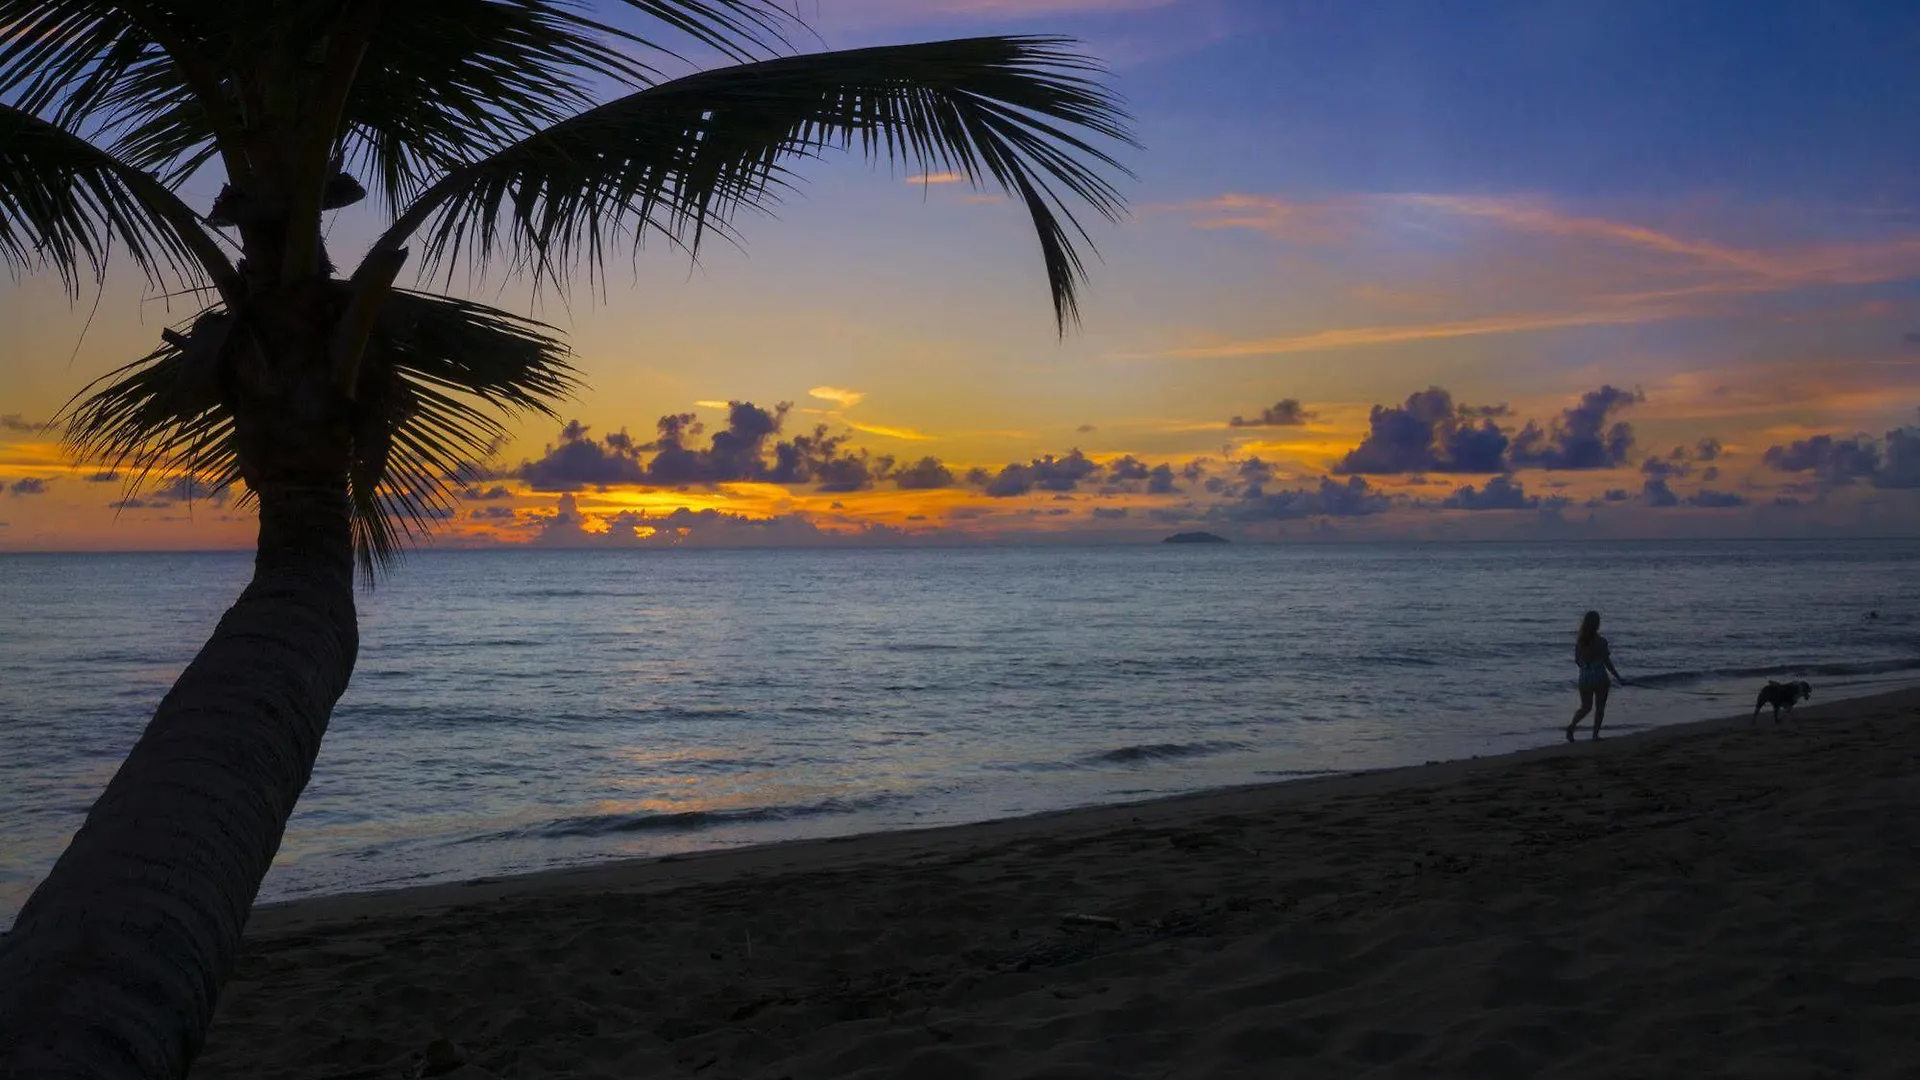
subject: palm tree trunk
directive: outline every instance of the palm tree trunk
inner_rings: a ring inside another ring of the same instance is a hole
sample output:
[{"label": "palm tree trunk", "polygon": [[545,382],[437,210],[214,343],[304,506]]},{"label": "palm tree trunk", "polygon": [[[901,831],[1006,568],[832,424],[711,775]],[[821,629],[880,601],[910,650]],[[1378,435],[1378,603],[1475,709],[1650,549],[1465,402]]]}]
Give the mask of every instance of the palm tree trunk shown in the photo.
[{"label": "palm tree trunk", "polygon": [[64,853],[0,943],[0,1077],[160,1078],[184,1076],[210,1027],[217,994],[233,966],[248,913],[317,755],[333,706],[347,686],[357,650],[348,505],[343,483],[259,485],[259,543],[253,580],[158,707],[156,714]]}]

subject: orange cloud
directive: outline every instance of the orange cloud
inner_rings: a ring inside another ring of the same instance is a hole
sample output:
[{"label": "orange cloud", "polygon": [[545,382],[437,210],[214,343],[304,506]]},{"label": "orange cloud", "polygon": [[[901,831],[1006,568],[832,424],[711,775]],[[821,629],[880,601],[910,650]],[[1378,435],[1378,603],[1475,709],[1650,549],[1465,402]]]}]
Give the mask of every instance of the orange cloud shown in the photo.
[{"label": "orange cloud", "polygon": [[1709,242],[1685,239],[1642,226],[1557,212],[1543,205],[1485,197],[1411,194],[1382,197],[1392,202],[1492,221],[1519,232],[1609,241],[1683,257],[1737,271],[1764,276],[1782,276],[1785,269],[1768,256]]},{"label": "orange cloud", "polygon": [[808,395],[822,400],[834,402],[844,408],[850,408],[859,404],[866,396],[863,392],[823,385],[809,389]]},{"label": "orange cloud", "polygon": [[1194,225],[1204,230],[1239,229],[1260,232],[1281,239],[1306,243],[1333,243],[1352,235],[1359,227],[1365,197],[1345,197],[1322,200],[1297,201],[1262,195],[1230,192],[1206,199],[1142,208],[1146,212],[1168,212],[1195,216]]},{"label": "orange cloud", "polygon": [[842,418],[842,422],[852,429],[868,434],[909,441],[932,441],[938,437],[909,429],[860,423]]},{"label": "orange cloud", "polygon": [[950,171],[943,171],[907,177],[906,182],[910,184],[935,185],[955,184],[968,182],[968,178],[963,174]]},{"label": "orange cloud", "polygon": [[1562,211],[1538,199],[1419,193],[1355,194],[1315,200],[1292,200],[1266,195],[1230,192],[1206,199],[1148,207],[1148,211],[1189,215],[1200,229],[1248,229],[1293,242],[1324,243],[1346,239],[1361,228],[1385,232],[1419,225],[1404,218],[1406,211],[1490,223],[1514,234],[1602,242],[1619,247],[1674,257],[1698,270],[1715,271],[1750,280],[1716,287],[1746,291],[1759,286],[1787,287],[1809,284],[1861,284],[1920,274],[1920,235],[1866,241],[1785,245],[1771,249],[1753,249],[1684,236],[1636,223]]},{"label": "orange cloud", "polygon": [[1920,399],[1920,364],[1891,364],[1870,359],[1830,357],[1813,364],[1739,364],[1656,375],[1648,386],[1648,403],[1640,410],[1643,417],[1677,423],[1736,421],[1772,425],[1762,431],[1812,422],[1821,427],[1840,426],[1874,428],[1904,422]]},{"label": "orange cloud", "polygon": [[[1189,345],[1149,355],[1162,358],[1244,357],[1599,326],[1638,324],[1734,312],[1733,304],[1810,287],[1864,285],[1920,277],[1920,235],[1909,234],[1859,241],[1735,245],[1634,222],[1566,211],[1535,199],[1415,193],[1345,195],[1305,202],[1233,191],[1211,198],[1150,209],[1189,217],[1196,228],[1255,230],[1290,244],[1344,244],[1360,254],[1378,249],[1386,261],[1367,260],[1357,271],[1369,277],[1362,287],[1341,290],[1359,309],[1383,309],[1372,319],[1349,312],[1343,320],[1359,325]],[[1492,227],[1460,237],[1440,256],[1422,238],[1434,229],[1462,223]],[[1409,314],[1408,307],[1436,315],[1449,308],[1464,315],[1404,322],[1376,317]],[[1326,272],[1321,268],[1295,267],[1295,273]],[[1399,297],[1416,297],[1418,304],[1399,304]]]},{"label": "orange cloud", "polygon": [[[21,469],[60,469],[66,471],[78,471],[79,466],[75,465],[64,447],[55,442],[35,441],[0,442],[0,466]],[[97,470],[89,467],[86,471],[91,473]]]},{"label": "orange cloud", "polygon": [[1211,359],[1276,355],[1333,349],[1603,325],[1630,324],[1681,316],[1684,312],[1629,308],[1625,309],[1554,313],[1527,313],[1417,324],[1356,327],[1168,350],[1157,353],[1130,355],[1125,359]]}]

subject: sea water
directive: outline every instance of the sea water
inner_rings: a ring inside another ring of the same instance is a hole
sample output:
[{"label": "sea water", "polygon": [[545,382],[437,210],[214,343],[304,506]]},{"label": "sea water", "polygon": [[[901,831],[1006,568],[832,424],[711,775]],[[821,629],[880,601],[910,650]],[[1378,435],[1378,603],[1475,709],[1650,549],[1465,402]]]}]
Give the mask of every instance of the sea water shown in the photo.
[{"label": "sea water", "polygon": [[[1617,665],[1638,686],[1614,691],[1607,725],[1614,732],[1747,712],[1767,678],[1810,680],[1818,702],[1920,681],[1920,545],[1899,541],[1603,544],[1276,545],[705,551],[456,551],[419,553],[362,600],[360,660],[262,895],[266,899],[381,888],[785,839],[970,821],[1259,781],[1418,763],[1555,743],[1575,703],[1572,636],[1585,609],[1602,609]],[[243,554],[0,555],[0,925],[5,925],[73,833],[163,694],[248,577]]]}]

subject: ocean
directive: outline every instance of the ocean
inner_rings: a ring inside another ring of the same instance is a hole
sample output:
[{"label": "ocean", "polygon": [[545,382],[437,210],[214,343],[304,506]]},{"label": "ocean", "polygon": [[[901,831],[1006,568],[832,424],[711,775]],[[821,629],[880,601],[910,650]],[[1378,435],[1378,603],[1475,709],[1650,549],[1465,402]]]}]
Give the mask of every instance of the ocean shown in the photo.
[{"label": "ocean", "polygon": [[[1599,607],[1620,670],[1642,686],[1614,691],[1607,729],[1617,732],[1747,712],[1766,678],[1807,678],[1819,702],[1920,682],[1920,545],[1902,541],[1186,546],[704,551],[455,551],[419,553],[361,601],[361,658],[261,898],[268,900],[419,884],[786,839],[964,822],[1239,784],[1489,754],[1556,742],[1575,702],[1571,641],[1582,611]],[[0,927],[5,926],[72,834],[162,695],[246,580],[251,560],[240,554],[0,555]]]}]

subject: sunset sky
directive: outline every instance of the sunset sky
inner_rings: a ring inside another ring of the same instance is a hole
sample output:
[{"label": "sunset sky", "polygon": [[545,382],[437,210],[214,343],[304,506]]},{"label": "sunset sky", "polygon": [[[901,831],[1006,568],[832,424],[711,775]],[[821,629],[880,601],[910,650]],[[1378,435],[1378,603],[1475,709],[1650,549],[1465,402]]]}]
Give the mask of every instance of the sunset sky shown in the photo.
[{"label": "sunset sky", "polygon": [[[1920,535],[1920,64],[1920,6],[1841,2],[1340,2],[1317,0],[803,0],[808,21],[831,48],[1002,32],[1066,32],[1110,64],[1144,146],[1127,152],[1129,219],[1089,228],[1099,249],[1078,330],[1057,339],[1032,229],[1016,206],[958,183],[836,155],[803,166],[809,183],[770,216],[741,219],[742,246],[710,245],[696,266],[663,244],[610,260],[607,286],[534,301],[522,281],[457,282],[471,294],[561,327],[588,385],[557,422],[522,425],[438,536],[439,544],[743,544],[1066,539],[1143,541],[1194,528],[1244,539]],[[0,550],[243,547],[253,540],[247,516],[171,477],[124,507],[122,484],[67,456],[43,425],[88,380],[144,353],[192,310],[149,293],[131,266],[71,303],[52,274],[0,282]],[[336,260],[352,259],[376,222],[358,208],[333,226]],[[730,427],[760,454],[714,453],[711,436]],[[686,412],[705,430],[663,431],[659,419]],[[202,176],[187,191],[204,208],[219,180]],[[821,425],[841,443],[791,446]]]}]

